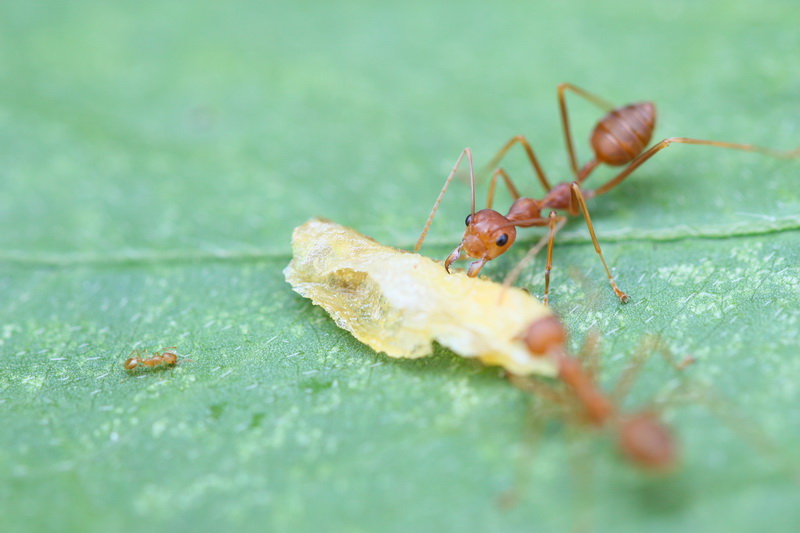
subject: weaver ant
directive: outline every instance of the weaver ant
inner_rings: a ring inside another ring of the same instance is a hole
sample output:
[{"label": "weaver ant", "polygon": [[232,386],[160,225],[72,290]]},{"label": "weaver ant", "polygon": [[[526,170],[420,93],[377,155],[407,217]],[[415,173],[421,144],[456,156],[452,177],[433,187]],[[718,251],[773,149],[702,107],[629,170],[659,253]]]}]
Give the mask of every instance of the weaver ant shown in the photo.
[{"label": "weaver ant", "polygon": [[132,370],[140,366],[151,368],[163,366],[175,366],[178,362],[178,357],[175,351],[177,347],[162,348],[162,352],[154,352],[150,354],[145,350],[133,350],[128,358],[123,365],[126,370]]},{"label": "weaver ant", "polygon": [[[567,401],[577,406],[585,423],[600,428],[606,428],[615,433],[620,451],[629,460],[640,467],[653,471],[665,471],[671,469],[677,461],[677,448],[671,433],[659,420],[654,412],[646,410],[634,413],[622,413],[618,408],[619,398],[627,391],[641,362],[641,357],[637,359],[618,383],[616,393],[608,396],[597,385],[593,376],[595,369],[591,367],[585,368],[578,359],[568,354],[566,350],[567,333],[559,319],[553,315],[533,322],[521,336],[532,357],[548,357],[555,365],[558,377],[571,392],[571,397],[566,397],[558,391],[532,378],[507,374],[508,379],[517,387],[528,392],[542,393],[560,402]],[[666,353],[667,361],[679,371],[692,362],[692,357],[675,364]],[[595,344],[592,340],[587,342],[587,347]]]},{"label": "weaver ant", "polygon": [[[553,244],[556,232],[556,225],[567,217],[557,214],[555,210],[565,210],[571,217],[583,213],[596,252],[599,256],[613,290],[623,303],[630,298],[616,284],[601,251],[585,201],[608,192],[619,184],[640,166],[658,152],[673,143],[703,145],[761,153],[775,157],[788,158],[800,156],[800,148],[789,151],[782,151],[750,145],[679,137],[666,138],[646,150],[655,126],[656,112],[653,102],[642,102],[616,108],[608,102],[571,84],[563,83],[557,89],[565,141],[574,181],[551,185],[526,138],[520,134],[509,140],[486,167],[495,169],[491,179],[487,200],[487,208],[475,212],[475,181],[470,148],[463,151],[446,181],[436,201],[414,250],[419,250],[426,236],[439,205],[465,154],[469,162],[471,187],[471,210],[465,221],[467,227],[461,242],[445,261],[446,269],[463,254],[478,260],[470,264],[466,274],[474,278],[486,263],[504,253],[516,240],[516,227],[549,226],[548,254],[545,272],[544,304],[548,301]],[[565,98],[568,89],[608,112],[594,127],[590,140],[595,157],[579,168],[574,149]],[[547,192],[542,199],[522,197],[506,172],[497,166],[509,150],[517,143],[522,145],[539,181]],[[597,189],[583,189],[582,184],[601,163],[611,166],[627,165],[622,171]],[[502,178],[515,201],[505,216],[492,209],[497,177]],[[544,209],[552,209],[547,217],[542,215]]]}]

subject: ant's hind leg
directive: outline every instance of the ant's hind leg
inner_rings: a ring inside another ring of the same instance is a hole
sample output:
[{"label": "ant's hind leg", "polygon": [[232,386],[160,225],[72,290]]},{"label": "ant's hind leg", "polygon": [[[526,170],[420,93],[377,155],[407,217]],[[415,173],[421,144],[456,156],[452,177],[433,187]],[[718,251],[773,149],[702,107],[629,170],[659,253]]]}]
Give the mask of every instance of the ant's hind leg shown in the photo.
[{"label": "ant's hind leg", "polygon": [[785,151],[751,145],[688,138],[678,137],[674,137],[665,139],[654,145],[634,159],[624,170],[605,184],[593,191],[593,196],[595,196],[606,193],[618,185],[640,166],[649,159],[661,150],[673,143],[701,145],[744,151],[761,153],[765,155],[777,158],[793,158],[800,157],[800,148]]},{"label": "ant's hind leg", "polygon": [[572,137],[565,96],[565,91],[570,90],[580,96],[607,112],[613,109],[614,105],[569,83],[563,83],[558,86],[558,95],[560,111],[566,146],[568,151],[570,166],[576,178],[580,175]]}]

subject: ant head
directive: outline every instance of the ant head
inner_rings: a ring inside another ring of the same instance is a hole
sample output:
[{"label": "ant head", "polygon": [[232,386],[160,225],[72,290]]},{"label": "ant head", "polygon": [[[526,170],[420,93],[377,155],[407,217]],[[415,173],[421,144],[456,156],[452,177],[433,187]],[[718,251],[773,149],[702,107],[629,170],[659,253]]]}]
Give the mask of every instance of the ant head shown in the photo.
[{"label": "ant head", "polygon": [[124,364],[124,368],[128,370],[131,370],[137,367],[140,360],[136,357],[131,357],[126,360]]},{"label": "ant head", "polygon": [[162,355],[164,362],[168,365],[175,365],[177,362],[177,356],[175,353],[171,352],[164,352]]},{"label": "ant head", "polygon": [[622,453],[631,461],[644,468],[655,471],[665,471],[674,466],[677,459],[676,445],[669,430],[663,425],[653,413],[644,412],[625,417],[619,421],[619,442]]},{"label": "ant head", "polygon": [[559,319],[555,316],[549,316],[535,321],[527,328],[523,334],[523,340],[532,356],[540,357],[558,351],[563,351],[566,343],[567,335],[565,328]]},{"label": "ant head", "polygon": [[516,230],[513,224],[506,217],[491,209],[485,209],[472,214],[468,215],[465,221],[467,228],[464,234],[461,244],[457,250],[462,250],[469,256],[480,260],[471,265],[468,271],[470,277],[476,276],[484,264],[502,254],[514,243],[516,236]]}]

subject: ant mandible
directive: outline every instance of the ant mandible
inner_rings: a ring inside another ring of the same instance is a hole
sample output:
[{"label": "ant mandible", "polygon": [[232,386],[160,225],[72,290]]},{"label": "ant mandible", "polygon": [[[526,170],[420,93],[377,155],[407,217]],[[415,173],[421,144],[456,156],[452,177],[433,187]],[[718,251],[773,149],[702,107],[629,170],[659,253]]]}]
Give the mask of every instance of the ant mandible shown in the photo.
[{"label": "ant mandible", "polygon": [[[615,294],[624,304],[630,297],[618,287],[603,257],[586,204],[586,200],[608,192],[619,184],[640,166],[658,152],[673,143],[703,145],[761,153],[775,157],[788,158],[800,156],[800,148],[788,152],[750,145],[680,137],[666,138],[646,150],[655,126],[656,112],[653,102],[642,102],[616,108],[610,103],[571,84],[563,83],[557,87],[562,125],[574,181],[551,185],[526,138],[520,134],[509,140],[486,167],[496,169],[491,178],[486,209],[475,211],[475,181],[471,150],[467,147],[461,154],[442,188],[414,250],[420,249],[441,201],[465,154],[469,162],[471,189],[471,210],[465,221],[467,227],[461,242],[445,261],[446,269],[463,254],[478,260],[470,264],[467,274],[475,278],[486,263],[504,253],[516,240],[516,227],[549,226],[548,253],[545,274],[544,304],[548,301],[553,244],[558,223],[567,219],[554,210],[565,210],[571,217],[583,213],[596,252],[599,256]],[[595,157],[579,168],[573,144],[565,97],[568,89],[608,112],[594,128],[590,141]],[[522,197],[509,176],[498,164],[510,149],[517,143],[522,145],[539,181],[547,192],[542,199]],[[582,184],[600,164],[615,166],[627,165],[622,171],[598,189],[583,189]],[[513,204],[505,216],[492,209],[497,177],[502,177],[514,200]],[[552,209],[547,217],[542,215],[544,209]]]},{"label": "ant mandible", "polygon": [[123,365],[126,370],[132,370],[141,365],[142,366],[151,368],[161,366],[174,366],[178,361],[178,357],[175,351],[178,347],[169,347],[163,349],[161,353],[155,351],[149,358],[147,350],[133,350],[128,358]]}]

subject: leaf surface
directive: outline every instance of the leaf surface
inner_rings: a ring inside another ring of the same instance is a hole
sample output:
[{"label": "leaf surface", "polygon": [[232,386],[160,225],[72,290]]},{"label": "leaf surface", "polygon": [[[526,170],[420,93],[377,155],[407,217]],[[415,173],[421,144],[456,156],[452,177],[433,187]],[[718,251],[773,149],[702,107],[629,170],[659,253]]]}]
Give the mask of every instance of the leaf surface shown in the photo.
[{"label": "leaf surface", "polygon": [[[576,351],[592,327],[602,332],[602,382],[610,388],[646,335],[657,335],[678,355],[698,359],[681,376],[656,356],[645,363],[624,405],[629,408],[658,405],[683,446],[683,468],[665,479],[641,475],[617,457],[612,436],[578,427],[547,402],[516,391],[493,370],[439,349],[431,359],[392,360],[361,345],[282,281],[292,228],[314,216],[326,216],[395,246],[412,247],[447,173],[466,145],[485,163],[511,135],[526,134],[554,182],[570,179],[556,103],[556,84],[567,80],[618,104],[651,99],[660,109],[657,137],[690,136],[790,149],[800,145],[800,14],[792,1],[628,4],[574,0],[557,4],[418,2],[390,5],[362,1],[266,3],[243,0],[188,9],[182,2],[79,2],[17,3],[0,8],[0,375],[0,531],[165,531],[222,528],[280,531],[562,531],[584,526],[604,531],[719,531],[788,530],[800,521],[798,493],[800,261],[800,162],[697,146],[672,146],[589,207],[606,257],[631,304],[616,302],[580,218],[567,225],[556,249],[552,303],[568,324]],[[443,259],[458,242],[469,207],[469,187],[456,180],[445,199],[422,253]],[[173,369],[127,374],[121,364],[133,348],[159,349],[170,345],[192,360]],[[586,138],[599,113],[588,103],[569,98],[580,159],[589,157]],[[500,281],[541,233],[524,229],[514,250],[483,270]],[[542,195],[522,154],[514,152],[504,164],[525,195]],[[541,294],[544,267],[540,257],[518,283]],[[606,169],[588,183],[597,186],[614,174]]]}]

